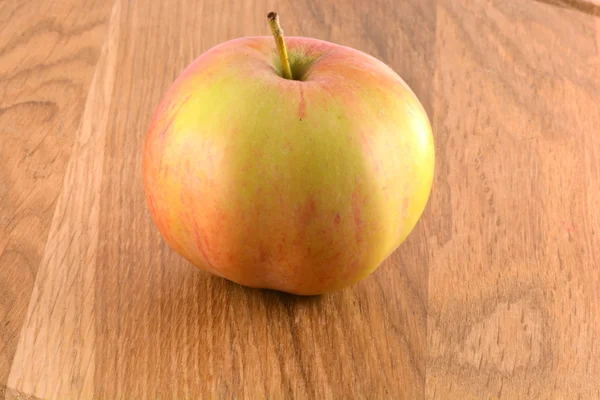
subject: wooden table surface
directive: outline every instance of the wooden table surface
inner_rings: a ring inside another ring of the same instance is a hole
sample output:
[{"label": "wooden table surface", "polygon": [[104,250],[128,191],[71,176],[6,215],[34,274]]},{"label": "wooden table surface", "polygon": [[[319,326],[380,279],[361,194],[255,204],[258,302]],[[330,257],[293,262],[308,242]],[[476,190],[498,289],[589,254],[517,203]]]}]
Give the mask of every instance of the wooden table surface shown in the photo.
[{"label": "wooden table surface", "polygon": [[[189,398],[338,398],[377,399],[600,398],[600,0],[382,0],[333,2],[313,0],[278,2],[271,0],[138,0],[3,0],[0,11],[0,398],[184,399]],[[301,298],[269,291],[247,289],[201,272],[166,247],[145,206],[141,170],[142,145],[153,110],[173,79],[199,54],[220,42],[241,36],[269,34],[264,15],[273,9],[280,13],[286,34],[316,37],[360,49],[388,63],[410,84],[432,119],[437,155],[434,188],[424,216],[406,242],[369,278],[346,290],[319,297]]]}]

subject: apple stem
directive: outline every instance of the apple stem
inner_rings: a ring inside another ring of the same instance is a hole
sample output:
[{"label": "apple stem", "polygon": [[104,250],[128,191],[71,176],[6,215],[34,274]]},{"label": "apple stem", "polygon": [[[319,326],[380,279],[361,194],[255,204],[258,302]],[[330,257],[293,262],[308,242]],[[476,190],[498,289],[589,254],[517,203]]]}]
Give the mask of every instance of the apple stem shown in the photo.
[{"label": "apple stem", "polygon": [[274,37],[276,45],[281,62],[283,77],[286,79],[293,79],[291,68],[284,39],[284,33],[279,22],[279,18],[277,12],[269,12],[267,16],[268,23]]}]

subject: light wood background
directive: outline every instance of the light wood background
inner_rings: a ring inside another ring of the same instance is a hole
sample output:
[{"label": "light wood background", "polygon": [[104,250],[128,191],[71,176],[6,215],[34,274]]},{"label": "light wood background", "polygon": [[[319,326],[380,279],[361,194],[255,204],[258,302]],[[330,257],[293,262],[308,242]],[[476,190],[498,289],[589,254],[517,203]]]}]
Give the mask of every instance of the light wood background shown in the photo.
[{"label": "light wood background", "polygon": [[[0,0],[0,396],[10,399],[89,398],[113,399],[256,398],[459,399],[600,398],[600,2],[596,0],[389,0],[353,1],[191,0]],[[300,298],[274,292],[247,289],[198,271],[166,247],[149,217],[142,190],[141,148],[151,115],[165,90],[186,65],[209,47],[238,36],[269,34],[264,15],[273,9],[280,13],[286,34],[316,37],[357,48],[386,61],[413,87],[432,119],[437,151],[436,176],[431,200],[419,225],[398,251],[371,277],[350,289],[316,298]]]}]

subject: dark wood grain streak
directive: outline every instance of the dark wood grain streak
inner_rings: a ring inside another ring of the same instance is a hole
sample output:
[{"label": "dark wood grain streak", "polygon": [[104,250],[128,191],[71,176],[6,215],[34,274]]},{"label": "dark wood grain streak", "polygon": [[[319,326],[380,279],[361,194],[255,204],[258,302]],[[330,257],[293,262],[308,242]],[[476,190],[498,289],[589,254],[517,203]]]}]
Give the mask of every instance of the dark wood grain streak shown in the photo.
[{"label": "dark wood grain streak", "polygon": [[576,10],[595,16],[600,16],[600,0],[534,0],[539,2],[562,7],[568,8]]}]

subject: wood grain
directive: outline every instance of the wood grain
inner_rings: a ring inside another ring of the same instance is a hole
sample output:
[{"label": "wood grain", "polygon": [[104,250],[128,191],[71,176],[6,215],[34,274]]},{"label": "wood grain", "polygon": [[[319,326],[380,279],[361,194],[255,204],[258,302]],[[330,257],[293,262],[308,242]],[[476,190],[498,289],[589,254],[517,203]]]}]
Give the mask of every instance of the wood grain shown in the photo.
[{"label": "wood grain", "polygon": [[[0,399],[92,398],[298,398],[449,399],[600,398],[600,135],[600,24],[598,0],[432,0],[344,2],[252,0],[196,1],[10,1],[0,3],[0,328]],[[252,290],[203,274],[165,246],[146,209],[141,176],[141,148],[152,113],[171,81],[199,54],[220,42],[240,36],[268,34],[266,11],[278,10],[287,35],[311,36],[358,48],[390,64],[415,90],[433,121],[437,155],[436,176],[431,201],[415,231],[375,274],[352,288],[321,297],[301,298],[270,291]]]},{"label": "wood grain", "polygon": [[535,0],[537,1],[566,8],[580,11],[591,15],[600,16],[600,0]]},{"label": "wood grain", "polygon": [[85,5],[75,1],[9,1],[0,2],[0,383],[6,382],[40,261],[44,256],[44,248],[54,210],[73,144],[74,137],[86,99],[87,90],[100,49],[105,39],[107,10],[102,1]]},{"label": "wood grain", "polygon": [[42,398],[90,398],[93,394],[93,381],[95,365],[94,346],[96,336],[94,316],[95,274],[99,224],[99,195],[102,178],[105,142],[109,108],[114,82],[119,25],[120,3],[116,2],[111,15],[107,38],[95,70],[86,102],[81,125],[75,136],[75,141],[53,217],[48,238],[31,297],[27,318],[24,324],[8,382],[9,387],[18,388],[25,393],[34,393]]},{"label": "wood grain", "polygon": [[438,217],[426,221],[429,238],[429,276],[427,398],[600,398],[600,251],[600,139],[599,133],[600,63],[597,19],[581,13],[534,2],[526,3],[446,0],[438,2],[436,62],[453,68],[436,68],[435,127],[439,164],[435,190],[429,207],[439,212]]}]

